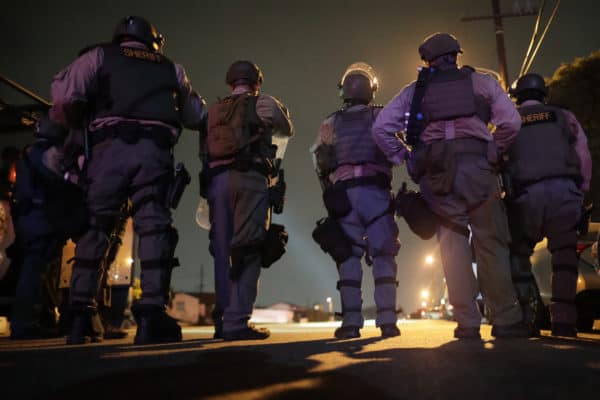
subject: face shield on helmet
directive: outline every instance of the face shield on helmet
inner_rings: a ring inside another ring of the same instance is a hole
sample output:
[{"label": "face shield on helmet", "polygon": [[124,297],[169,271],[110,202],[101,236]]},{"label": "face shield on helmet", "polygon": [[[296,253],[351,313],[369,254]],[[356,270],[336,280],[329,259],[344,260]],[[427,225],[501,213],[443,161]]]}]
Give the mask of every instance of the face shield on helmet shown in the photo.
[{"label": "face shield on helmet", "polygon": [[346,70],[337,86],[340,90],[340,96],[344,101],[359,100],[369,102],[374,98],[374,94],[378,89],[379,84],[374,69],[369,65],[363,62],[357,62],[350,65]]}]

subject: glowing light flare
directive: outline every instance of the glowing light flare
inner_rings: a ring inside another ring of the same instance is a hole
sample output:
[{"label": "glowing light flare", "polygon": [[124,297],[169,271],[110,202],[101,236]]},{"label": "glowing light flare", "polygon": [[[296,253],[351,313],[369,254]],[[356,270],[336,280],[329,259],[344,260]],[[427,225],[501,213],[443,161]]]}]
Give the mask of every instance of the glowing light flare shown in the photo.
[{"label": "glowing light flare", "polygon": [[425,264],[428,265],[432,265],[434,262],[434,257],[431,255],[427,255],[425,258]]},{"label": "glowing light flare", "polygon": [[420,294],[421,298],[424,299],[428,299],[430,294],[428,290],[427,289],[423,289]]}]

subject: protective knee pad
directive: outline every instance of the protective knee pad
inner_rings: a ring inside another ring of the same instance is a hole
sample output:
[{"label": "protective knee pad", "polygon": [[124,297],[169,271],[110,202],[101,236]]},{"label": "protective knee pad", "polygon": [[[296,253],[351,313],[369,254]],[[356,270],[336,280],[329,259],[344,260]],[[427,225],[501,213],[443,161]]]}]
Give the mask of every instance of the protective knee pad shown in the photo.
[{"label": "protective knee pad", "polygon": [[152,304],[161,305],[165,304],[168,300],[172,270],[169,259],[156,259],[152,260],[140,260],[141,272],[141,278],[142,300]]}]

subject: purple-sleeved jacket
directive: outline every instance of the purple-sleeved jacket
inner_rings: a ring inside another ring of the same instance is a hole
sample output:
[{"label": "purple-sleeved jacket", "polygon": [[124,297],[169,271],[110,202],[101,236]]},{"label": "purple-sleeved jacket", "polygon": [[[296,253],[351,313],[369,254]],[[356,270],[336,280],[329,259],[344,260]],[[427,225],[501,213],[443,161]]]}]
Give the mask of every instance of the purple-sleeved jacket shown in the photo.
[{"label": "purple-sleeved jacket", "polygon": [[[65,126],[71,126],[68,116],[70,109],[75,102],[85,102],[97,92],[98,84],[98,72],[103,63],[104,51],[100,46],[83,54],[67,67],[54,76],[51,88],[51,94],[53,105],[50,111],[50,118],[56,122]],[[193,89],[183,67],[179,64],[175,64],[176,73],[181,101],[181,124],[190,129],[199,129],[206,112],[205,101]],[[115,116],[99,118],[90,121],[89,129],[92,131],[124,121],[130,121],[130,119]],[[152,120],[136,120],[141,124],[166,126],[172,130],[174,134],[178,134],[178,129],[160,121]],[[148,49],[144,44],[136,41],[122,42],[121,46]]]},{"label": "purple-sleeved jacket", "polygon": [[[426,144],[437,140],[472,137],[490,141],[494,140],[501,152],[505,151],[513,141],[520,128],[521,122],[519,114],[511,101],[495,79],[485,74],[474,72],[472,78],[474,94],[482,98],[489,104],[491,112],[490,123],[496,128],[492,134],[485,123],[478,116],[462,117],[452,120],[430,122],[422,133],[421,138]],[[375,141],[390,161],[396,164],[402,164],[406,157],[408,151],[402,142],[398,139],[397,133],[406,131],[405,120],[406,116],[409,112],[415,88],[415,81],[407,86],[384,107],[374,124],[372,134]]]}]

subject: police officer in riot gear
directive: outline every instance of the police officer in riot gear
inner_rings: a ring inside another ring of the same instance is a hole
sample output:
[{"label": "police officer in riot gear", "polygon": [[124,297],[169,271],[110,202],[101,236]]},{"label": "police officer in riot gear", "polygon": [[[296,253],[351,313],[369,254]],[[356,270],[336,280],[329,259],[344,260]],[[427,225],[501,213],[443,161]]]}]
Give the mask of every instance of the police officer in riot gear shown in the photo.
[{"label": "police officer in riot gear", "polygon": [[[510,239],[504,206],[501,201],[494,166],[497,161],[497,154],[506,151],[521,126],[519,116],[507,95],[493,78],[466,67],[458,68],[457,55],[463,51],[455,37],[446,33],[437,33],[427,37],[419,48],[419,52],[426,66],[420,70],[418,80],[404,88],[381,112],[373,128],[374,140],[392,163],[401,164],[408,158],[408,169],[414,181],[419,183],[421,192],[427,204],[439,218],[437,233],[449,296],[458,325],[453,335],[458,338],[479,338],[480,315],[475,299],[480,291],[492,313],[493,323],[492,335],[496,337],[528,336],[528,331],[522,322],[522,315],[511,282],[508,244]],[[471,268],[472,255],[469,243],[469,230],[472,235],[477,263],[477,280]],[[405,141],[397,139],[397,132],[405,132]],[[488,122],[496,127],[493,136],[489,131]]]},{"label": "police officer in riot gear", "polygon": [[217,300],[213,316],[215,327],[215,338],[234,340],[265,339],[271,334],[267,329],[256,327],[248,323],[256,299],[261,266],[265,266],[265,249],[278,246],[282,243],[269,243],[273,227],[271,223],[271,203],[269,187],[273,176],[276,172],[273,167],[276,151],[273,140],[278,137],[291,137],[294,132],[288,111],[284,105],[274,97],[259,92],[264,77],[258,66],[250,61],[236,61],[228,69],[225,80],[232,94],[209,107],[206,133],[200,142],[204,166],[202,173],[201,194],[206,195],[210,209],[210,249],[215,261],[215,285]]},{"label": "police officer in riot gear", "polygon": [[194,91],[182,66],[174,63],[162,54],[164,39],[148,21],[138,16],[128,16],[119,21],[114,32],[112,43],[88,48],[70,65],[55,76],[51,88],[53,103],[50,114],[53,119],[69,126],[82,126],[88,130],[90,157],[86,161],[87,198],[90,214],[90,229],[78,240],[71,283],[70,304],[75,314],[73,324],[67,339],[68,344],[84,343],[90,336],[90,317],[96,313],[95,297],[101,272],[100,263],[108,245],[108,237],[118,217],[119,208],[127,199],[131,198],[134,228],[139,237],[139,255],[141,267],[142,298],[133,311],[138,325],[134,343],[139,344],[181,341],[181,330],[177,323],[164,312],[174,261],[173,254],[177,239],[176,231],[171,226],[171,213],[166,201],[173,174],[172,148],[182,128],[199,129],[204,113],[204,101]]},{"label": "police officer in riot gear", "polygon": [[83,193],[80,188],[64,179],[63,161],[65,150],[68,132],[65,128],[43,117],[38,123],[35,135],[36,142],[25,149],[16,169],[15,198],[16,227],[23,256],[16,289],[11,320],[11,339],[32,339],[57,335],[58,331],[39,322],[50,313],[50,319],[54,321],[54,310],[43,310],[44,297],[43,276],[47,271],[49,263],[60,254],[61,249],[68,238],[79,235],[85,224],[85,210],[83,202]]},{"label": "police officer in riot gear", "polygon": [[[382,108],[371,104],[378,85],[373,69],[365,63],[356,63],[349,66],[339,83],[340,95],[344,103],[342,109],[328,116],[321,124],[316,144],[312,149],[315,157],[318,176],[324,188],[324,201],[330,218],[339,224],[341,236],[332,232],[334,243],[343,240],[350,242],[346,254],[334,254],[340,277],[336,287],[340,290],[343,319],[342,324],[334,333],[335,338],[344,339],[360,337],[360,330],[364,322],[361,312],[362,302],[362,268],[361,261],[364,255],[373,269],[375,288],[374,296],[377,309],[376,325],[380,328],[383,337],[399,336],[400,332],[396,325],[396,277],[397,267],[395,259],[399,249],[398,230],[390,205],[392,200],[391,191],[392,164],[375,144],[371,135],[371,128]],[[325,250],[331,253],[326,243],[320,243]]]},{"label": "police officer in riot gear", "polygon": [[[552,335],[576,337],[577,313],[575,303],[578,269],[576,224],[581,216],[584,192],[589,190],[592,162],[585,134],[572,112],[543,103],[548,92],[544,80],[539,74],[529,73],[518,79],[509,92],[516,100],[522,123],[521,130],[507,152],[505,170],[511,182],[512,192],[507,200],[509,221],[512,236],[511,253],[511,262],[514,284],[523,309],[525,321],[531,324],[535,323],[535,315],[529,303],[535,284],[531,269],[530,257],[536,243],[548,237],[548,248],[552,254],[552,301],[550,307]],[[539,328],[532,325],[533,334],[539,334]]]}]

